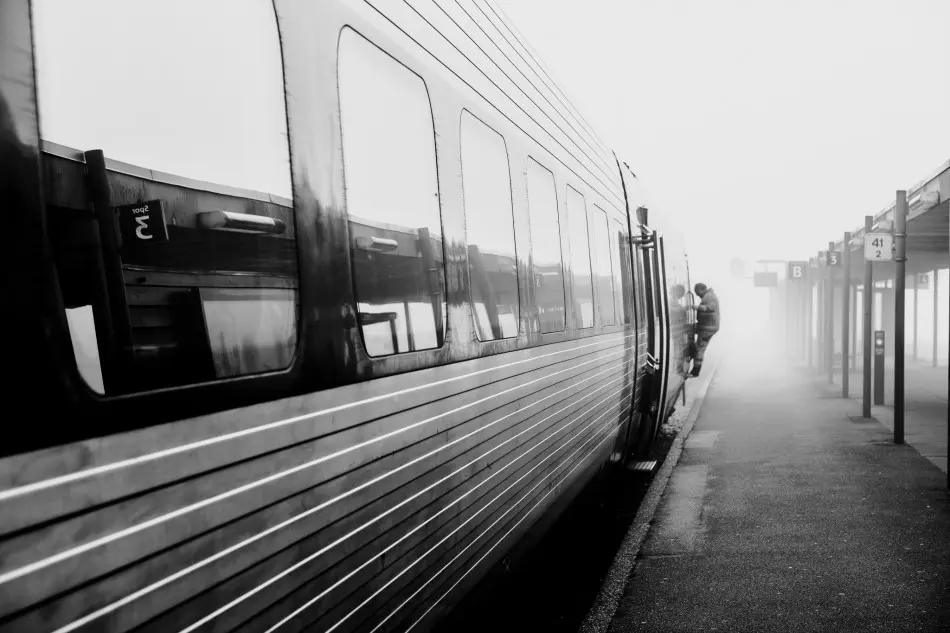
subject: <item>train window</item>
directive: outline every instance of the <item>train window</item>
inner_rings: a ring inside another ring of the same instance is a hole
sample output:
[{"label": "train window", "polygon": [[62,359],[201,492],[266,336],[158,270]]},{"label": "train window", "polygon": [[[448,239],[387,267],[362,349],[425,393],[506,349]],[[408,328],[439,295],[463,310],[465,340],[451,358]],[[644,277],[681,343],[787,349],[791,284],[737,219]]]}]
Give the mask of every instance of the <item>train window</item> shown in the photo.
[{"label": "train window", "polygon": [[629,264],[630,260],[629,242],[622,223],[616,220],[611,220],[612,235],[611,246],[611,255],[613,262],[613,271],[615,294],[618,301],[618,309],[621,324],[630,324],[630,316],[629,312],[631,280]]},{"label": "train window", "polygon": [[[642,284],[636,293],[637,309],[640,315],[640,325],[650,328],[650,336],[653,336],[654,329],[651,325],[655,317],[653,304],[651,299],[653,286],[651,274],[650,253],[641,248],[636,250],[636,254],[637,278]],[[651,337],[651,347],[653,345]],[[640,233],[643,237],[647,236]]]},{"label": "train window", "polygon": [[[79,373],[95,392],[115,395],[283,369],[290,365],[297,343],[297,261],[280,38],[272,2],[264,0],[165,1],[147,4],[113,0],[39,0],[34,3],[38,89],[49,231]],[[135,76],[133,84],[116,79]],[[174,41],[174,46],[147,44]]]},{"label": "train window", "polygon": [[540,328],[542,333],[561,331],[565,328],[565,310],[564,287],[558,207],[554,174],[529,157],[527,173],[527,185],[533,273],[535,277],[536,301],[539,310]]},{"label": "train window", "polygon": [[[291,198],[291,188],[280,42],[271,0],[167,0],[131,3],[124,0],[34,0],[39,110],[43,138],[78,150],[102,149],[106,158],[201,181],[233,186]],[[147,45],[143,42],[175,42],[174,46]],[[137,77],[134,85],[116,79],[120,77]]]},{"label": "train window", "polygon": [[594,310],[591,256],[589,244],[588,218],[585,200],[582,194],[568,185],[566,198],[569,230],[570,262],[574,292],[574,311],[577,327],[582,328],[591,328],[594,323]]},{"label": "train window", "polygon": [[592,250],[594,254],[595,276],[595,294],[597,302],[597,310],[601,317],[601,326],[615,325],[615,307],[613,274],[611,264],[611,242],[607,216],[605,211],[595,204],[590,218],[592,231]]},{"label": "train window", "polygon": [[434,127],[428,92],[423,79],[351,29],[342,31],[339,48],[339,85],[347,207],[356,296],[362,333],[368,354],[375,356],[441,347],[444,339],[445,321],[444,266]]},{"label": "train window", "polygon": [[462,111],[460,127],[461,161],[471,297],[478,339],[482,341],[513,337],[518,334],[520,319],[517,258],[515,246],[514,224],[508,156],[504,138],[497,132],[466,111]]}]

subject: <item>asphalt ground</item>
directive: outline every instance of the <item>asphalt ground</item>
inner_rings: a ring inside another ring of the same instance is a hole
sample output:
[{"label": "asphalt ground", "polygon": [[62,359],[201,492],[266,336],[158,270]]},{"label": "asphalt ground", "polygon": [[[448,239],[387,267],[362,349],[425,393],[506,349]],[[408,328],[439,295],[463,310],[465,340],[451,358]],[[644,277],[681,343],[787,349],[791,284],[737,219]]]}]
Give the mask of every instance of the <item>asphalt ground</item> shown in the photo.
[{"label": "asphalt ground", "polygon": [[909,445],[893,445],[891,433],[879,422],[856,417],[852,402],[840,399],[809,376],[786,367],[768,340],[745,340],[729,345],[672,475],[609,628],[612,633],[666,631],[950,631],[950,503],[945,474]]}]

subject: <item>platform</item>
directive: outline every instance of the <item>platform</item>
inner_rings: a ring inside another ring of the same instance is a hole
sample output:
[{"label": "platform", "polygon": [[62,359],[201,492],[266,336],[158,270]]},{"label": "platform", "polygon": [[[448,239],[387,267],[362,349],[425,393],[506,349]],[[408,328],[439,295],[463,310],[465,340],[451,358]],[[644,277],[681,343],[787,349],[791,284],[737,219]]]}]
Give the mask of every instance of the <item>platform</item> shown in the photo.
[{"label": "platform", "polygon": [[944,472],[910,445],[894,445],[884,423],[860,418],[860,401],[842,399],[813,375],[775,361],[782,354],[746,340],[742,346],[729,345],[661,501],[609,630],[617,633],[634,631],[942,631],[950,629],[950,505]]},{"label": "platform", "polygon": [[[931,362],[907,360],[905,366],[905,441],[944,472],[948,470],[948,368],[945,364],[933,367]],[[872,406],[872,416],[883,424],[889,431],[893,432],[893,391],[894,385],[893,358],[888,357],[886,364],[885,375],[884,406]],[[849,382],[849,394],[853,403],[854,415],[861,415],[863,384],[862,360],[859,355],[856,362],[859,369],[850,371]],[[829,395],[841,394],[841,376],[839,367],[835,372],[833,387],[829,389]]]}]

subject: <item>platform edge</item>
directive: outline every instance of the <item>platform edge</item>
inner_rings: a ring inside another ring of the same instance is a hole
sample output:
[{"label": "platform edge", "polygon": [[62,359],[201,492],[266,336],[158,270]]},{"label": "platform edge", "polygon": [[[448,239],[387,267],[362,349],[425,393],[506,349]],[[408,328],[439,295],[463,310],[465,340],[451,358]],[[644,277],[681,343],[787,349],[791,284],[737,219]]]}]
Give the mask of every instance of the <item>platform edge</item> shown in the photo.
[{"label": "platform edge", "polygon": [[594,601],[577,633],[606,633],[613,619],[642,545],[673,470],[678,463],[684,445],[700,413],[709,387],[714,380],[718,367],[718,363],[711,368],[710,377],[701,388],[689,412],[682,428],[672,443],[663,464],[651,484],[630,527],[624,537]]}]

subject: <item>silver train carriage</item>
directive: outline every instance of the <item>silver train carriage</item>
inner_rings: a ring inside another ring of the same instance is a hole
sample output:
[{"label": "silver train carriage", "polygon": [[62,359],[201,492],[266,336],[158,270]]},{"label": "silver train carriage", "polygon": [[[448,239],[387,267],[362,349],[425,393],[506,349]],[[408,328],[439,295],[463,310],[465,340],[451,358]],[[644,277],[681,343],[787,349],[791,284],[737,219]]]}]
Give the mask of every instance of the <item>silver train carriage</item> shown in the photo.
[{"label": "silver train carriage", "polygon": [[651,228],[637,178],[593,133],[497,7],[487,2],[230,0],[1,0],[0,13],[0,191],[4,223],[5,422],[0,461],[0,631],[365,631],[430,629],[498,561],[548,522],[607,464],[623,462],[646,449],[683,388],[677,368],[692,320],[685,252],[674,230]]}]

